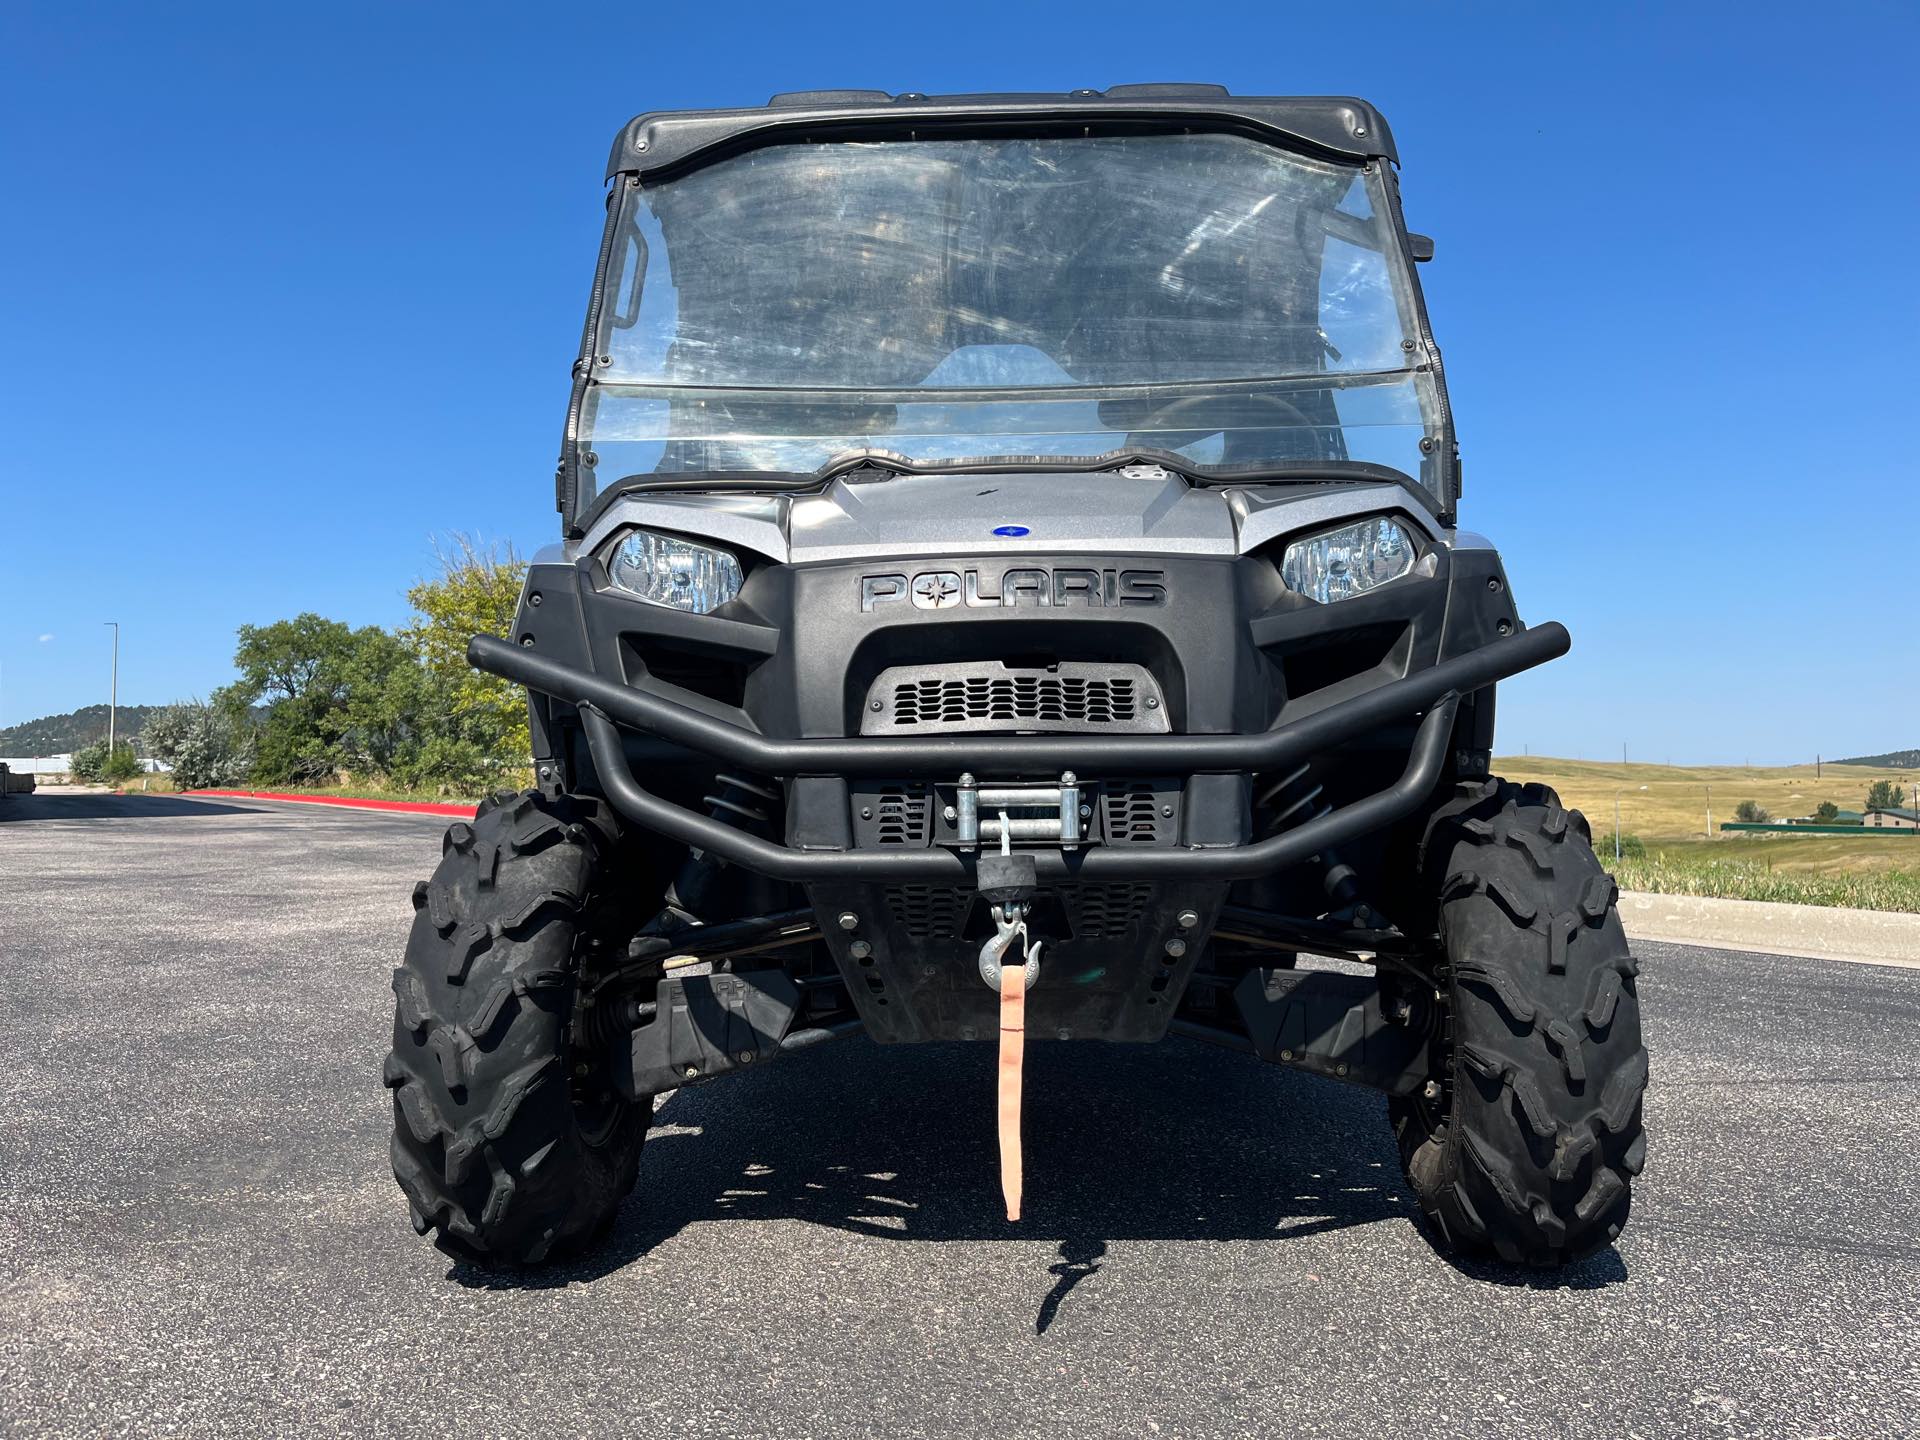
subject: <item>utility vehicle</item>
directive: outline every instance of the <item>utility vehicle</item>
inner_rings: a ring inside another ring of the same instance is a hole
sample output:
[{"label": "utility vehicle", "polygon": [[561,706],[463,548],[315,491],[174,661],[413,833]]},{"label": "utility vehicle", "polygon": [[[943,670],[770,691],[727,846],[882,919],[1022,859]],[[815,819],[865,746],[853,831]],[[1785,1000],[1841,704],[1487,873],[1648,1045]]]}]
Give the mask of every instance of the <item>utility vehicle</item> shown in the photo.
[{"label": "utility vehicle", "polygon": [[1181,1036],[1382,1093],[1410,1187],[1440,1246],[1535,1266],[1577,1261],[1620,1234],[1642,1158],[1643,1051],[1633,962],[1585,821],[1547,789],[1490,775],[1496,683],[1568,650],[1560,624],[1523,625],[1494,546],[1458,526],[1462,474],[1443,372],[1414,267],[1433,247],[1403,224],[1394,141],[1382,116],[1358,99],[1241,97],[1206,85],[1137,85],[1054,94],[795,93],[755,109],[643,115],[621,130],[557,480],[564,541],[536,556],[511,635],[473,639],[470,662],[529,691],[536,784],[451,826],[395,979],[393,1165],[418,1230],[486,1265],[550,1262],[593,1244],[632,1187],[655,1096],[857,1032],[876,1042],[998,1041],[1003,1185],[1017,1215],[1023,1039],[1135,1043]]}]

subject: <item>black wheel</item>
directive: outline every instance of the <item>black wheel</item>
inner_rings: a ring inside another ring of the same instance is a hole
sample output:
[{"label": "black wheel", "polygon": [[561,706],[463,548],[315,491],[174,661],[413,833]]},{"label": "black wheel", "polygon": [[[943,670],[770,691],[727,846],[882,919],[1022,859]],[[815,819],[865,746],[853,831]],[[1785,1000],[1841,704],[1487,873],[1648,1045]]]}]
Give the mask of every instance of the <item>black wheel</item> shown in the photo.
[{"label": "black wheel", "polygon": [[1645,1162],[1642,1099],[1648,1077],[1632,960],[1616,910],[1617,889],[1593,853],[1584,820],[1546,787],[1493,780],[1470,784],[1436,816],[1423,849],[1423,870],[1438,894],[1438,929],[1444,954],[1434,1076],[1422,1096],[1389,1102],[1407,1180],[1443,1244],[1463,1254],[1535,1266],[1558,1266],[1581,1260],[1613,1242],[1629,1218],[1631,1181]]},{"label": "black wheel", "polygon": [[394,1098],[393,1170],[408,1199],[415,1228],[455,1255],[487,1264],[533,1264],[575,1253],[599,1239],[633,1184],[651,1107],[621,1100],[589,1055],[569,1049],[569,1021],[617,830],[597,801],[553,800],[531,793],[500,795],[483,804],[473,822],[450,826],[435,876],[414,890],[415,918],[403,966],[393,973],[397,1019],[383,1077]]}]

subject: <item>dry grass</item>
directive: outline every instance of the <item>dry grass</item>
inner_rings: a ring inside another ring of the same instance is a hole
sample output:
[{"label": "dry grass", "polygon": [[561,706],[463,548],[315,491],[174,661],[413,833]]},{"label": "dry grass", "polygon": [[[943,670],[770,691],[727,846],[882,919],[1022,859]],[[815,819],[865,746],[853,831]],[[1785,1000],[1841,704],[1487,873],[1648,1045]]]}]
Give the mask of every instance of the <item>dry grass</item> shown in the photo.
[{"label": "dry grass", "polygon": [[[1623,765],[1539,757],[1509,757],[1496,761],[1495,770],[1513,779],[1551,784],[1568,804],[1585,812],[1592,827],[1596,851],[1624,889],[1920,913],[1920,836],[1910,832],[1892,836],[1719,833],[1742,800],[1753,800],[1779,819],[1810,814],[1824,800],[1858,811],[1873,780],[1891,779],[1904,787],[1914,782],[1908,772],[1847,766],[1754,768]],[[1617,794],[1621,833],[1638,839],[1645,851],[1613,861],[1614,805]],[[1715,830],[1710,838],[1705,825],[1709,786]]]},{"label": "dry grass", "polygon": [[[1678,767],[1509,756],[1495,760],[1494,771],[1518,781],[1537,781],[1553,786],[1567,804],[1585,812],[1596,834],[1613,829],[1615,796],[1619,797],[1621,829],[1649,842],[1706,838],[1709,789],[1714,827],[1733,820],[1739,802],[1752,799],[1778,819],[1809,815],[1824,800],[1846,810],[1861,811],[1868,788],[1876,779],[1892,779],[1906,794],[1919,777],[1912,772],[1866,767],[1825,765],[1817,778],[1815,767]],[[1873,845],[1875,841],[1833,837],[1843,844]]]},{"label": "dry grass", "polygon": [[153,774],[140,776],[129,780],[112,782],[112,788],[121,793],[136,794],[140,793],[167,794],[177,793],[178,788],[170,774]]}]

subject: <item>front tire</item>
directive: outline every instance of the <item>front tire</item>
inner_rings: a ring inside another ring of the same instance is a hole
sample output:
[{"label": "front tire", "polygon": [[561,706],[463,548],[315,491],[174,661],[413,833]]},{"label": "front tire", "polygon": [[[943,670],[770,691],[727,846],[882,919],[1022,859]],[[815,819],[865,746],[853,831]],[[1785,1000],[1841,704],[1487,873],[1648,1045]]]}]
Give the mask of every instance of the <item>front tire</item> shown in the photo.
[{"label": "front tire", "polygon": [[1648,1076],[1632,958],[1616,911],[1617,889],[1593,853],[1583,817],[1562,808],[1552,789],[1493,780],[1468,784],[1436,817],[1423,848],[1423,870],[1439,895],[1438,926],[1444,957],[1434,1075],[1424,1096],[1389,1102],[1407,1180],[1444,1245],[1463,1254],[1540,1267],[1572,1264],[1613,1243],[1629,1218],[1631,1182],[1645,1163],[1642,1099]]},{"label": "front tire", "polygon": [[524,793],[486,801],[473,821],[451,825],[435,875],[415,890],[416,916],[402,967],[393,972],[397,1020],[383,1079],[393,1093],[392,1165],[417,1229],[460,1258],[496,1265],[538,1264],[576,1253],[600,1238],[634,1182],[651,1107],[618,1099],[589,1056],[570,1050],[569,1030],[587,936],[600,904],[615,827],[597,802]]}]

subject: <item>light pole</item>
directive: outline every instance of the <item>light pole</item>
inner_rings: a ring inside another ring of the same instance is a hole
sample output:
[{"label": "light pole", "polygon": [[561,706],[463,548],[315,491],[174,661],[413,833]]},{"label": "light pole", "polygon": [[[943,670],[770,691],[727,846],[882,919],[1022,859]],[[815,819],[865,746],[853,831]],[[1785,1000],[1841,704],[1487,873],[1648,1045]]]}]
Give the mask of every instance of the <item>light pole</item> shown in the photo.
[{"label": "light pole", "polygon": [[119,622],[101,622],[113,629],[112,656],[112,674],[110,696],[109,735],[109,755],[115,750],[117,711],[117,663],[119,634],[120,626]]}]

